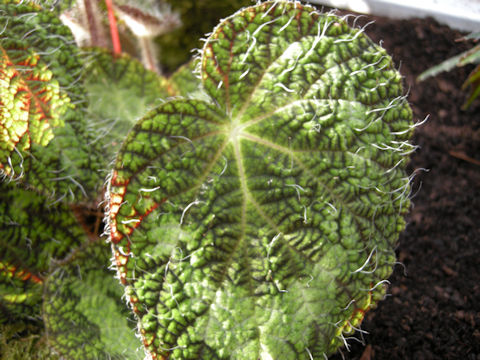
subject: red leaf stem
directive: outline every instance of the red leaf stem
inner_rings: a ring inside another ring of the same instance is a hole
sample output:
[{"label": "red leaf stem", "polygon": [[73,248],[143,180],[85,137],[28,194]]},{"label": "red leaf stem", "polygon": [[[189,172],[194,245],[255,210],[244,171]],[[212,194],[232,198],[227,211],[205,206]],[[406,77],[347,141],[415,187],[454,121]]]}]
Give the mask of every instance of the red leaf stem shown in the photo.
[{"label": "red leaf stem", "polygon": [[110,26],[110,30],[113,47],[114,54],[117,55],[121,54],[121,47],[117,26],[115,16],[113,10],[113,4],[112,0],[105,0],[107,8],[108,13],[108,17]]}]

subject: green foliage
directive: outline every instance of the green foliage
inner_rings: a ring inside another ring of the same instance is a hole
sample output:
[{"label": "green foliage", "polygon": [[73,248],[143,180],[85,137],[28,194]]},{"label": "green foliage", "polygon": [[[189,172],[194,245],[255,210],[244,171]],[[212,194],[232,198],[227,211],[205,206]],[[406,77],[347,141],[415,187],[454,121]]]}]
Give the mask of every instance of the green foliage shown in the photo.
[{"label": "green foliage", "polygon": [[126,134],[138,119],[142,117],[149,110],[157,106],[169,96],[175,95],[176,91],[168,89],[169,85],[165,78],[159,76],[153,72],[146,70],[140,62],[125,54],[112,59],[111,53],[103,49],[91,49],[88,53],[84,73],[85,85],[91,118],[89,119],[90,125],[99,136],[106,139],[103,143],[103,151],[112,160]]},{"label": "green foliage", "polygon": [[[241,10],[220,23],[206,40],[201,56],[178,69],[168,80],[144,68],[138,60],[98,48],[77,49],[69,29],[61,24],[53,2],[42,1],[43,8],[25,1],[2,0],[0,4],[0,71],[0,167],[3,177],[0,189],[0,350],[9,359],[25,358],[106,359],[142,359],[145,352],[154,359],[316,359],[331,355],[360,325],[364,314],[386,293],[384,284],[395,262],[394,249],[409,206],[409,178],[405,173],[413,128],[411,111],[403,94],[400,77],[386,51],[341,19],[293,1],[266,2]],[[105,205],[108,243],[101,237]],[[119,283],[109,268],[112,254]]]},{"label": "green foliage", "polygon": [[204,92],[203,87],[201,81],[196,73],[197,69],[196,68],[198,64],[198,59],[195,58],[190,61],[179,68],[170,78],[170,85],[173,91],[179,95],[188,98],[195,98],[204,99],[208,101],[208,95]]},{"label": "green foliage", "polygon": [[79,247],[86,239],[85,234],[67,204],[60,202],[53,204],[43,196],[7,183],[0,183],[0,236],[2,240],[0,250],[1,259],[0,266],[1,289],[0,304],[18,317],[33,317],[37,313],[42,295],[42,286],[44,275],[48,272],[51,261],[65,258],[74,249]]},{"label": "green foliage", "polygon": [[32,324],[17,321],[12,324],[0,324],[0,354],[2,355],[2,359],[15,360],[58,360],[59,358],[46,343],[44,335],[38,335],[39,330],[38,327]]},{"label": "green foliage", "polygon": [[66,359],[143,359],[143,351],[137,351],[139,345],[132,328],[129,313],[122,300],[122,289],[118,281],[113,278],[111,273],[104,265],[108,263],[110,254],[102,243],[94,243],[83,247],[74,260],[70,261],[63,266],[59,266],[50,273],[44,288],[43,317],[50,344]]},{"label": "green foliage", "polygon": [[[83,86],[77,82],[82,70],[78,49],[73,43],[73,38],[68,28],[62,25],[56,14],[45,11],[40,11],[37,7],[26,2],[18,4],[5,0],[0,13],[0,24],[3,30],[0,45],[2,58],[1,63],[5,71],[1,74],[2,91],[0,100],[3,108],[0,123],[2,129],[12,129],[7,132],[2,131],[0,153],[0,174],[20,181],[26,185],[48,195],[57,197],[84,198],[98,193],[101,175],[98,171],[103,165],[94,147],[90,145],[93,135],[86,127],[83,99],[85,95]],[[6,94],[5,89],[11,89],[10,94]]]},{"label": "green foliage", "polygon": [[[471,88],[470,94],[462,107],[465,111],[480,94],[480,45],[476,45],[471,49],[446,60],[439,64],[425,71],[418,76],[418,81],[423,81],[428,78],[445,71],[449,71],[457,67],[461,67],[470,64],[477,64],[477,67],[473,70],[465,81],[462,87],[464,90],[469,87]],[[463,38],[466,40],[472,39],[476,40],[480,40],[480,33],[473,33]]]},{"label": "green foliage", "polygon": [[[0,42],[2,54],[1,90],[2,116],[0,120],[2,131],[0,161],[4,181],[0,183],[0,297],[1,321],[7,324],[42,319],[45,333],[43,342],[56,353],[70,359],[122,358],[137,359],[143,352],[135,336],[135,327],[122,298],[122,289],[108,267],[112,251],[99,236],[102,213],[98,208],[107,167],[119,145],[133,123],[167,94],[166,80],[144,69],[139,62],[126,56],[115,58],[105,50],[79,51],[68,28],[62,25],[55,14],[26,3],[3,2],[0,6],[3,34]],[[7,340],[5,354],[12,358],[23,349],[18,343]],[[132,105],[125,107],[125,98],[132,99]],[[112,127],[116,125],[114,131],[106,131],[104,127]],[[118,348],[118,341],[124,344]]]}]

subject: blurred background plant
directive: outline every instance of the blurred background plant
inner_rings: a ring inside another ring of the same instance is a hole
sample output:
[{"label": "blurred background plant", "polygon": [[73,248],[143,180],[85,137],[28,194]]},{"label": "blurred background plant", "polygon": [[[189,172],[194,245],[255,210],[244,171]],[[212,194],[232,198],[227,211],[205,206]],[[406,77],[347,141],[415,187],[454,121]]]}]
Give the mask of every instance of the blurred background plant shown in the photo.
[{"label": "blurred background plant", "polygon": [[[137,352],[138,345],[134,333],[135,322],[131,320],[121,297],[123,290],[108,267],[111,250],[102,237],[102,205],[104,176],[116,150],[134,122],[146,112],[169,96],[180,95],[180,83],[192,78],[188,66],[183,67],[189,76],[186,80],[178,72],[171,82],[159,74],[162,67],[158,62],[160,48],[153,41],[182,25],[179,16],[167,3],[160,1],[136,1],[132,3],[108,0],[0,0],[0,62],[2,66],[0,81],[0,128],[8,130],[0,133],[0,359],[14,360],[71,358],[86,359],[83,353],[71,355],[72,341],[78,338],[84,351],[102,352],[104,335],[132,350],[129,359],[143,358],[143,351]],[[84,311],[90,308],[119,317],[108,325],[108,318]],[[115,328],[115,334],[105,335],[104,329]],[[153,72],[144,68],[137,59],[141,59]],[[126,346],[124,335],[132,345]],[[61,24],[59,17],[71,31]],[[96,302],[93,307],[85,302]],[[74,317],[63,318],[68,313]]]},{"label": "blurred background plant", "polygon": [[[191,49],[200,49],[202,45],[201,38],[217,24],[218,20],[229,15],[239,8],[253,4],[251,0],[200,0],[196,1],[186,0],[117,0],[113,6],[118,28],[122,50],[137,58],[141,58],[147,69],[171,73],[183,64],[187,63],[192,56]],[[84,0],[62,2],[55,6],[61,14],[61,19],[72,31],[79,46],[87,46],[114,47],[108,35],[108,1],[98,0]],[[43,3],[49,4],[53,2],[48,0]]]},{"label": "blurred background plant", "polygon": [[[137,340],[134,335],[135,322],[129,317],[130,312],[123,304],[121,286],[107,267],[111,250],[102,237],[102,186],[106,170],[126,134],[138,118],[170,96],[203,96],[198,81],[193,74],[192,47],[200,48],[204,45],[199,39],[217,23],[243,5],[252,5],[250,0],[237,0],[226,2],[218,0],[201,1],[119,0],[0,0],[0,47],[4,69],[0,83],[2,105],[18,91],[17,98],[28,102],[22,88],[11,81],[22,75],[20,84],[37,94],[49,91],[50,98],[33,97],[33,109],[48,111],[51,128],[47,128],[46,135],[32,138],[42,140],[43,144],[31,144],[20,135],[36,133],[41,129],[27,110],[28,121],[19,128],[10,126],[8,112],[24,110],[1,105],[0,127],[9,128],[7,134],[1,134],[0,170],[0,359],[12,360],[74,358],[85,359],[84,353],[73,355],[67,352],[75,349],[69,336],[75,332],[85,352],[102,350],[104,335],[131,350],[130,359],[143,358],[143,351],[137,352]],[[103,312],[114,314],[115,334],[108,333],[112,323],[87,311],[86,302],[96,301],[94,308],[103,307]],[[70,235],[66,241],[57,241],[65,235],[55,233],[66,229]],[[57,176],[51,179],[51,159]],[[117,307],[119,311],[106,311],[107,307]],[[67,313],[74,315],[75,319],[62,316]],[[36,81],[40,71],[43,81]],[[82,289],[74,295],[72,288]],[[49,179],[46,184],[36,179]],[[167,79],[160,72],[172,75]],[[98,278],[109,282],[91,281]],[[125,338],[133,344],[127,347]]]},{"label": "blurred background plant", "polygon": [[[419,75],[417,80],[421,81],[445,71],[449,71],[456,67],[461,67],[470,64],[477,64],[476,68],[471,72],[463,84],[462,89],[465,90],[470,87],[470,92],[465,102],[462,107],[463,110],[467,109],[480,94],[480,44],[476,44],[473,48],[448,59],[437,65],[425,71]],[[476,42],[480,40],[480,32],[476,32],[459,39],[459,41],[475,40]]]},{"label": "blurred background plant", "polygon": [[160,58],[159,60],[166,72],[172,72],[179,66],[187,62],[191,58],[191,49],[199,49],[203,47],[203,43],[200,39],[204,37],[206,33],[211,31],[213,27],[217,24],[219,19],[226,17],[242,7],[252,5],[252,0],[198,0],[194,1],[188,0],[166,0],[171,6],[172,10],[178,13],[182,22],[182,26],[174,30],[155,39],[155,41],[161,50]]}]

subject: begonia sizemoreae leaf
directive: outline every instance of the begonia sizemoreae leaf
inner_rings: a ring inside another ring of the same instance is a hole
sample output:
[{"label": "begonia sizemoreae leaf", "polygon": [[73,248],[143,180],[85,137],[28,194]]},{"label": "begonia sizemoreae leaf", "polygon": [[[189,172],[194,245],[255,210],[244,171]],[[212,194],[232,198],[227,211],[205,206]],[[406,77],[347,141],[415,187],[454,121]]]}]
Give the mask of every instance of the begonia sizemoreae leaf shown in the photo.
[{"label": "begonia sizemoreae leaf", "polygon": [[110,180],[109,205],[110,230],[117,271],[138,319],[144,345],[154,359],[321,359],[335,351],[360,324],[364,314],[385,292],[384,284],[395,262],[394,247],[404,226],[403,216],[408,208],[409,179],[404,170],[413,146],[408,142],[413,128],[411,111],[403,93],[401,78],[388,54],[364,35],[360,29],[351,29],[344,20],[292,1],[274,1],[243,9],[220,23],[206,41],[201,60],[202,85],[213,101],[171,100],[145,116],[128,135],[120,151]]},{"label": "begonia sizemoreae leaf", "polygon": [[81,84],[81,65],[76,47],[70,30],[62,24],[54,13],[43,11],[32,3],[3,0],[0,4],[0,25],[2,32],[0,39],[1,69],[0,79],[1,85],[0,100],[2,107],[0,114],[0,174],[11,179],[18,179],[28,187],[57,198],[78,196],[82,198],[96,196],[101,181],[99,152],[94,143],[94,136],[87,127],[84,110],[84,91]]}]

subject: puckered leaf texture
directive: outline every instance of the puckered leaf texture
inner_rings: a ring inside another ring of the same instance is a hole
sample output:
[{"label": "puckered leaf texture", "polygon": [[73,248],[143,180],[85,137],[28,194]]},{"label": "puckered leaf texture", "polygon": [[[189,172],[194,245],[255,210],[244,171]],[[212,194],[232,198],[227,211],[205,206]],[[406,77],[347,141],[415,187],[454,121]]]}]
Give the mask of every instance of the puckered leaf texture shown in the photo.
[{"label": "puckered leaf texture", "polygon": [[58,84],[50,83],[52,79],[52,74],[45,65],[38,63],[39,56],[26,51],[25,56],[14,63],[5,50],[1,47],[0,72],[0,122],[2,131],[0,135],[0,167],[9,174],[13,169],[9,161],[14,151],[24,152],[30,148],[32,143],[46,146],[53,137],[53,127],[63,124],[62,117],[67,109],[66,105],[69,101],[65,94],[63,96],[59,94]]},{"label": "puckered leaf texture", "polygon": [[201,62],[202,85],[212,100],[171,100],[145,116],[130,132],[118,155],[109,185],[110,229],[117,270],[138,319],[144,346],[155,359],[321,359],[335,351],[360,323],[365,312],[384,294],[384,281],[390,274],[395,260],[394,247],[404,226],[403,216],[408,207],[409,180],[404,169],[413,146],[407,141],[412,133],[412,115],[401,85],[401,78],[385,51],[366,37],[361,30],[350,28],[343,20],[291,1],[266,2],[242,10],[217,25],[204,46]]}]

